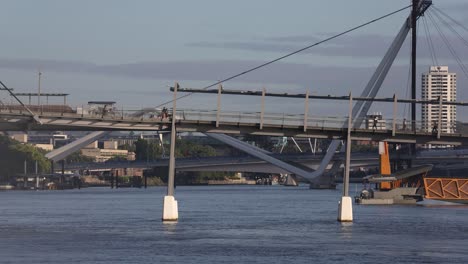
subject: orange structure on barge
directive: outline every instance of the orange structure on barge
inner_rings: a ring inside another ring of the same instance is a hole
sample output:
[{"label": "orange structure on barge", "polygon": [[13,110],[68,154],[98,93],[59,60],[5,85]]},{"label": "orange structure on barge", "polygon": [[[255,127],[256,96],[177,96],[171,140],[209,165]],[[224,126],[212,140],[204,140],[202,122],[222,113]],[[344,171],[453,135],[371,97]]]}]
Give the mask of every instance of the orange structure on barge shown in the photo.
[{"label": "orange structure on barge", "polygon": [[424,178],[425,198],[427,199],[431,199],[457,203],[468,203],[468,179],[454,178]]}]

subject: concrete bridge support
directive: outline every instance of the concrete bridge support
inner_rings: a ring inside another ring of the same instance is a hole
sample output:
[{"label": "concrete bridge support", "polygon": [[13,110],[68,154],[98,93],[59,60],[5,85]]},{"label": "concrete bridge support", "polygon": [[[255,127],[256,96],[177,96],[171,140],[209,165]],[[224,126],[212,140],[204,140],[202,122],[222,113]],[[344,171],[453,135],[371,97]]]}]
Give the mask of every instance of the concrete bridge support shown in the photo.
[{"label": "concrete bridge support", "polygon": [[172,119],[171,126],[171,142],[170,146],[169,167],[168,179],[167,194],[164,198],[163,205],[162,221],[178,221],[178,204],[174,197],[175,160],[175,153],[176,131],[175,123],[176,111],[177,89],[179,85],[176,83],[174,87],[174,93],[172,114],[171,121]]},{"label": "concrete bridge support", "polygon": [[295,178],[292,174],[288,174],[285,181],[284,186],[298,186],[298,184]]},{"label": "concrete bridge support", "polygon": [[[316,177],[316,178],[310,181],[309,185],[309,189],[336,189],[336,186],[334,173],[330,172],[328,172]],[[334,164],[339,164],[336,166],[340,166],[341,162],[335,162],[332,167],[336,165]]]},{"label": "concrete bridge support", "polygon": [[339,203],[338,216],[337,220],[341,222],[353,222],[352,200],[349,194],[349,175],[350,167],[351,145],[351,139],[352,117],[352,97],[350,92],[349,110],[348,125],[347,129],[346,148],[346,157],[344,174],[343,181],[343,194]]}]

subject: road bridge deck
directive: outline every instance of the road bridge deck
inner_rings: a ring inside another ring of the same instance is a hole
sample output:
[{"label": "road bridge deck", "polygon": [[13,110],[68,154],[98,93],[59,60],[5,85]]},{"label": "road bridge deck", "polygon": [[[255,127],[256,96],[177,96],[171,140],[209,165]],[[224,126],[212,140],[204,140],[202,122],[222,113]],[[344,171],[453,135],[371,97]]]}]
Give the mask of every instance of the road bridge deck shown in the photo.
[{"label": "road bridge deck", "polygon": [[[254,166],[266,164],[266,162],[254,157],[248,156],[216,156],[212,157],[182,158],[177,158],[176,166],[177,170],[201,170],[213,170],[210,168],[221,167],[227,168],[230,167],[235,167],[234,171],[242,171],[243,166],[250,166],[249,170],[243,171],[250,171]],[[414,164],[429,164],[446,166],[451,164],[467,166],[468,160],[468,156],[466,151],[459,155],[456,151],[434,151],[434,153],[426,152],[417,153],[416,157],[412,157],[408,155],[392,154],[391,159],[399,158],[404,159],[414,159]],[[64,168],[69,170],[84,169],[127,168],[145,168],[162,167],[168,165],[168,158],[163,158],[159,159],[146,161],[119,161],[97,162],[78,163],[66,164]],[[318,165],[325,155],[321,154],[313,154],[307,153],[305,154],[273,154],[272,156],[278,159],[310,165]],[[358,152],[352,154],[351,161],[352,166],[370,166],[379,164],[379,157],[377,153],[367,152],[368,153]],[[332,160],[333,161],[343,162],[345,158],[344,153],[336,153]]]}]

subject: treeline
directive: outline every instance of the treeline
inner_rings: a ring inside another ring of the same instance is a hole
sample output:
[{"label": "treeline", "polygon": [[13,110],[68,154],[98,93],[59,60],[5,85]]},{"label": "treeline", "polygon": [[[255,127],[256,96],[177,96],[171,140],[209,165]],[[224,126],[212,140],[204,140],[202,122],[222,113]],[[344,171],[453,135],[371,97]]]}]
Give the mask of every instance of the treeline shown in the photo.
[{"label": "treeline", "polygon": [[[170,146],[169,144],[164,144],[164,150],[159,141],[139,139],[133,146],[126,145],[121,148],[136,152],[136,159],[144,161],[147,160],[153,160],[160,159],[164,151],[166,156],[169,156]],[[175,179],[175,184],[178,185],[206,184],[210,180],[222,180],[227,177],[231,177],[235,174],[232,172],[177,172],[177,175]],[[191,141],[183,139],[177,139],[176,141],[175,154],[176,158],[191,157],[195,158],[200,157],[205,157],[216,156],[216,150],[210,146],[197,144]],[[151,170],[146,170],[145,174],[150,177],[157,177],[161,182],[166,183],[168,175],[167,167],[159,167]]]},{"label": "treeline", "polygon": [[[170,145],[165,143],[164,148],[161,145],[159,140],[152,140],[138,139],[134,145],[123,145],[119,148],[135,152],[137,160],[153,160],[160,159],[164,153],[169,156]],[[216,151],[213,147],[209,146],[196,144],[188,140],[181,139],[177,139],[176,142],[175,154],[176,158],[181,157],[201,157],[216,156]]]},{"label": "treeline", "polygon": [[[51,168],[50,161],[45,157],[46,151],[29,144],[21,143],[4,135],[0,135],[0,181],[4,182],[8,182],[14,177],[23,174],[26,165],[26,174],[32,174],[36,172],[36,161],[37,165],[38,173],[49,173]],[[156,160],[162,157],[163,151],[168,157],[170,148],[169,144],[164,145],[164,150],[159,141],[139,139],[135,144],[121,146],[121,149],[125,149],[136,152],[136,160]],[[177,139],[175,157],[201,157],[216,156],[216,150],[210,146],[196,144],[190,141],[182,139]],[[202,173],[191,173],[185,175],[186,182],[193,182],[193,183],[205,181],[208,179],[222,179],[226,173],[210,172],[204,172]],[[92,162],[93,158],[81,155],[79,151],[66,158],[66,163],[83,162]],[[165,175],[161,175],[164,181]],[[178,183],[183,184],[183,182]]]},{"label": "treeline", "polygon": [[45,157],[46,151],[38,148],[30,144],[21,143],[4,135],[0,135],[0,180],[5,181],[9,181],[13,177],[18,175],[24,173],[25,163],[26,161],[26,173],[35,173],[36,170],[35,165],[37,160],[38,173],[45,173],[50,171],[50,164]]}]

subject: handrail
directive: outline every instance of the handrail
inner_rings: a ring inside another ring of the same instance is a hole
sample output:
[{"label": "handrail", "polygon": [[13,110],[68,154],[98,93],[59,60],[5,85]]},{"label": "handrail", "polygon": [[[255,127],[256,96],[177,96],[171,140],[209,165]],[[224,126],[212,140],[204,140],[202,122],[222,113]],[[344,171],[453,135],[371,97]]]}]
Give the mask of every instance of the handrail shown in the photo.
[{"label": "handrail", "polygon": [[[39,117],[47,117],[76,118],[100,120],[112,120],[138,122],[154,122],[169,123],[172,117],[168,116],[164,117],[157,110],[147,111],[144,109],[110,111],[105,113],[81,110],[81,112],[75,111],[71,111],[67,108],[61,108],[68,110],[59,112],[44,111]],[[463,123],[459,122],[455,122],[451,124],[443,124],[435,126],[421,121],[415,122],[415,131],[411,131],[413,125],[405,119],[378,119],[377,122],[369,118],[364,118],[358,127],[353,127],[353,129],[360,129],[378,131],[385,130],[399,132],[413,132],[436,133],[449,134],[456,133],[460,134]],[[347,125],[343,126],[348,117],[344,116],[328,116],[308,115],[305,120],[304,114],[270,113],[263,113],[263,126],[292,126],[303,127],[306,120],[307,129],[322,128],[327,128],[346,129]],[[260,124],[261,118],[261,112],[256,112],[248,111],[244,112],[236,111],[225,111],[218,113],[214,110],[180,109],[176,111],[176,120],[184,121],[205,122],[216,122],[219,113],[219,124],[233,123],[238,124],[242,123],[249,124]],[[27,115],[24,111],[16,106],[2,105],[0,108],[0,113],[5,113]]]}]

